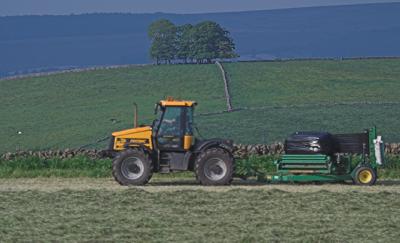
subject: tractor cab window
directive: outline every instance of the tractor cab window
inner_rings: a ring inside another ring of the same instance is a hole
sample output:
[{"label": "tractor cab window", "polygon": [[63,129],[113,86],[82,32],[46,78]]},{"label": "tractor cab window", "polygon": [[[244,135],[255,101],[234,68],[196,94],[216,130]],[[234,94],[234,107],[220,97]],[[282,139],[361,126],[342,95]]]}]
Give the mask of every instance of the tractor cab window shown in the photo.
[{"label": "tractor cab window", "polygon": [[186,120],[185,131],[185,135],[193,135],[193,108],[191,107],[187,107],[186,110]]},{"label": "tractor cab window", "polygon": [[179,107],[167,107],[165,110],[161,123],[159,130],[159,135],[168,136],[180,136],[182,135],[181,116],[181,108]]},{"label": "tractor cab window", "polygon": [[158,146],[162,150],[169,150],[178,151],[183,150],[183,141],[185,135],[193,135],[192,125],[193,121],[193,107],[185,107],[179,106],[175,107],[173,106],[169,106],[161,109],[163,114],[158,128],[157,139]]}]

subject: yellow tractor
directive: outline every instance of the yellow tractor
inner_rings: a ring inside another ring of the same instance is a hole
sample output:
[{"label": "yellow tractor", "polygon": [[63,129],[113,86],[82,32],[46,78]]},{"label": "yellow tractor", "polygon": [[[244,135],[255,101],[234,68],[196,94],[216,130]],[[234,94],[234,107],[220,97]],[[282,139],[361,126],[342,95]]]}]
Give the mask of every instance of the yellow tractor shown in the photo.
[{"label": "yellow tractor", "polygon": [[122,185],[144,185],[151,179],[153,172],[166,173],[178,171],[193,171],[198,182],[204,185],[223,185],[230,184],[232,180],[234,171],[233,144],[233,140],[213,139],[199,139],[194,137],[194,130],[193,115],[196,101],[175,100],[171,98],[157,102],[155,110],[157,117],[153,122],[151,126],[143,126],[137,127],[137,109],[135,109],[135,126],[134,128],[112,133],[112,139],[110,144],[110,148],[113,152],[117,152],[112,165],[112,173],[116,181]]}]

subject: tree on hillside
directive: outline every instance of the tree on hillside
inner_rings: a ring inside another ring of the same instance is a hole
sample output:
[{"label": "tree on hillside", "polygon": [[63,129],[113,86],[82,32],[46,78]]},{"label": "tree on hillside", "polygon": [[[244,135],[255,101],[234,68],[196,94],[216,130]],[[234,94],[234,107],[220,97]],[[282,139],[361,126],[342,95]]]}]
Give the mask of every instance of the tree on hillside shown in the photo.
[{"label": "tree on hillside", "polygon": [[175,58],[176,48],[176,39],[177,29],[175,25],[170,21],[165,19],[161,19],[152,23],[149,27],[148,31],[148,35],[152,43],[150,49],[150,55],[152,59],[156,60],[156,63],[159,64],[161,60],[169,63]]},{"label": "tree on hillside", "polygon": [[221,58],[222,59],[237,57],[235,51],[235,45],[231,37],[229,32],[216,23],[211,21],[204,21],[194,26],[190,24],[188,24],[176,27],[173,23],[168,20],[163,19],[153,22],[149,27],[148,34],[151,41],[150,56],[158,64],[162,61],[169,63],[173,60],[178,59],[184,62],[184,63],[196,61],[198,63],[211,63],[213,59]]},{"label": "tree on hillside", "polygon": [[192,25],[190,24],[186,24],[177,28],[177,53],[176,58],[180,59],[187,63],[188,59],[193,59],[193,52],[194,38],[193,40],[194,34],[194,29]]},{"label": "tree on hillside", "polygon": [[232,58],[237,56],[234,51],[235,47],[233,41],[229,36],[229,32],[216,23],[211,21],[204,21],[194,26],[193,36],[194,42],[194,57],[197,61],[201,63],[205,61],[208,63],[210,63],[212,59],[219,58]]}]

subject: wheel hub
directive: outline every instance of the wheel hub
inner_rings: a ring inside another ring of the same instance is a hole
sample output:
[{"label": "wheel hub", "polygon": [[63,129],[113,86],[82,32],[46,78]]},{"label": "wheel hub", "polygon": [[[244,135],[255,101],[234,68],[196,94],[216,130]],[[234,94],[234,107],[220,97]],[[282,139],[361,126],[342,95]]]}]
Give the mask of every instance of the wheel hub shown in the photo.
[{"label": "wheel hub", "polygon": [[372,176],[373,177],[371,172],[367,170],[364,170],[360,172],[359,175],[359,180],[361,183],[365,183],[365,184],[370,182],[372,180]]},{"label": "wheel hub", "polygon": [[140,172],[140,167],[135,164],[130,164],[128,167],[129,171],[136,174]]},{"label": "wheel hub", "polygon": [[204,167],[204,173],[208,179],[215,181],[220,180],[226,175],[227,171],[227,167],[224,161],[218,158],[212,158],[207,161]]},{"label": "wheel hub", "polygon": [[223,173],[223,170],[220,166],[216,165],[217,166],[212,166],[212,168],[210,169],[212,173],[219,175]]},{"label": "wheel hub", "polygon": [[136,157],[128,157],[122,162],[121,167],[121,171],[123,176],[128,179],[132,180],[140,178],[143,174],[144,172],[144,168],[143,161],[140,159]]}]

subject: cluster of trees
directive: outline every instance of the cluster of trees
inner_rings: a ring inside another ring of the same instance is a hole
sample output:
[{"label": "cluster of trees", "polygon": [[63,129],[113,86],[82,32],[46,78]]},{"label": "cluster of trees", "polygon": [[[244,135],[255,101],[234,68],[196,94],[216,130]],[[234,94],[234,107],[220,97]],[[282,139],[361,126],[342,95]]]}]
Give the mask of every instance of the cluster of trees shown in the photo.
[{"label": "cluster of trees", "polygon": [[216,23],[211,21],[205,21],[195,25],[187,24],[180,26],[176,26],[170,20],[162,19],[152,23],[149,27],[148,31],[148,35],[151,40],[150,55],[152,59],[156,61],[157,64],[164,63],[178,62],[191,63],[210,63],[215,59],[224,59],[237,57],[237,55],[234,51],[235,49],[235,45],[231,37],[229,32]]}]

